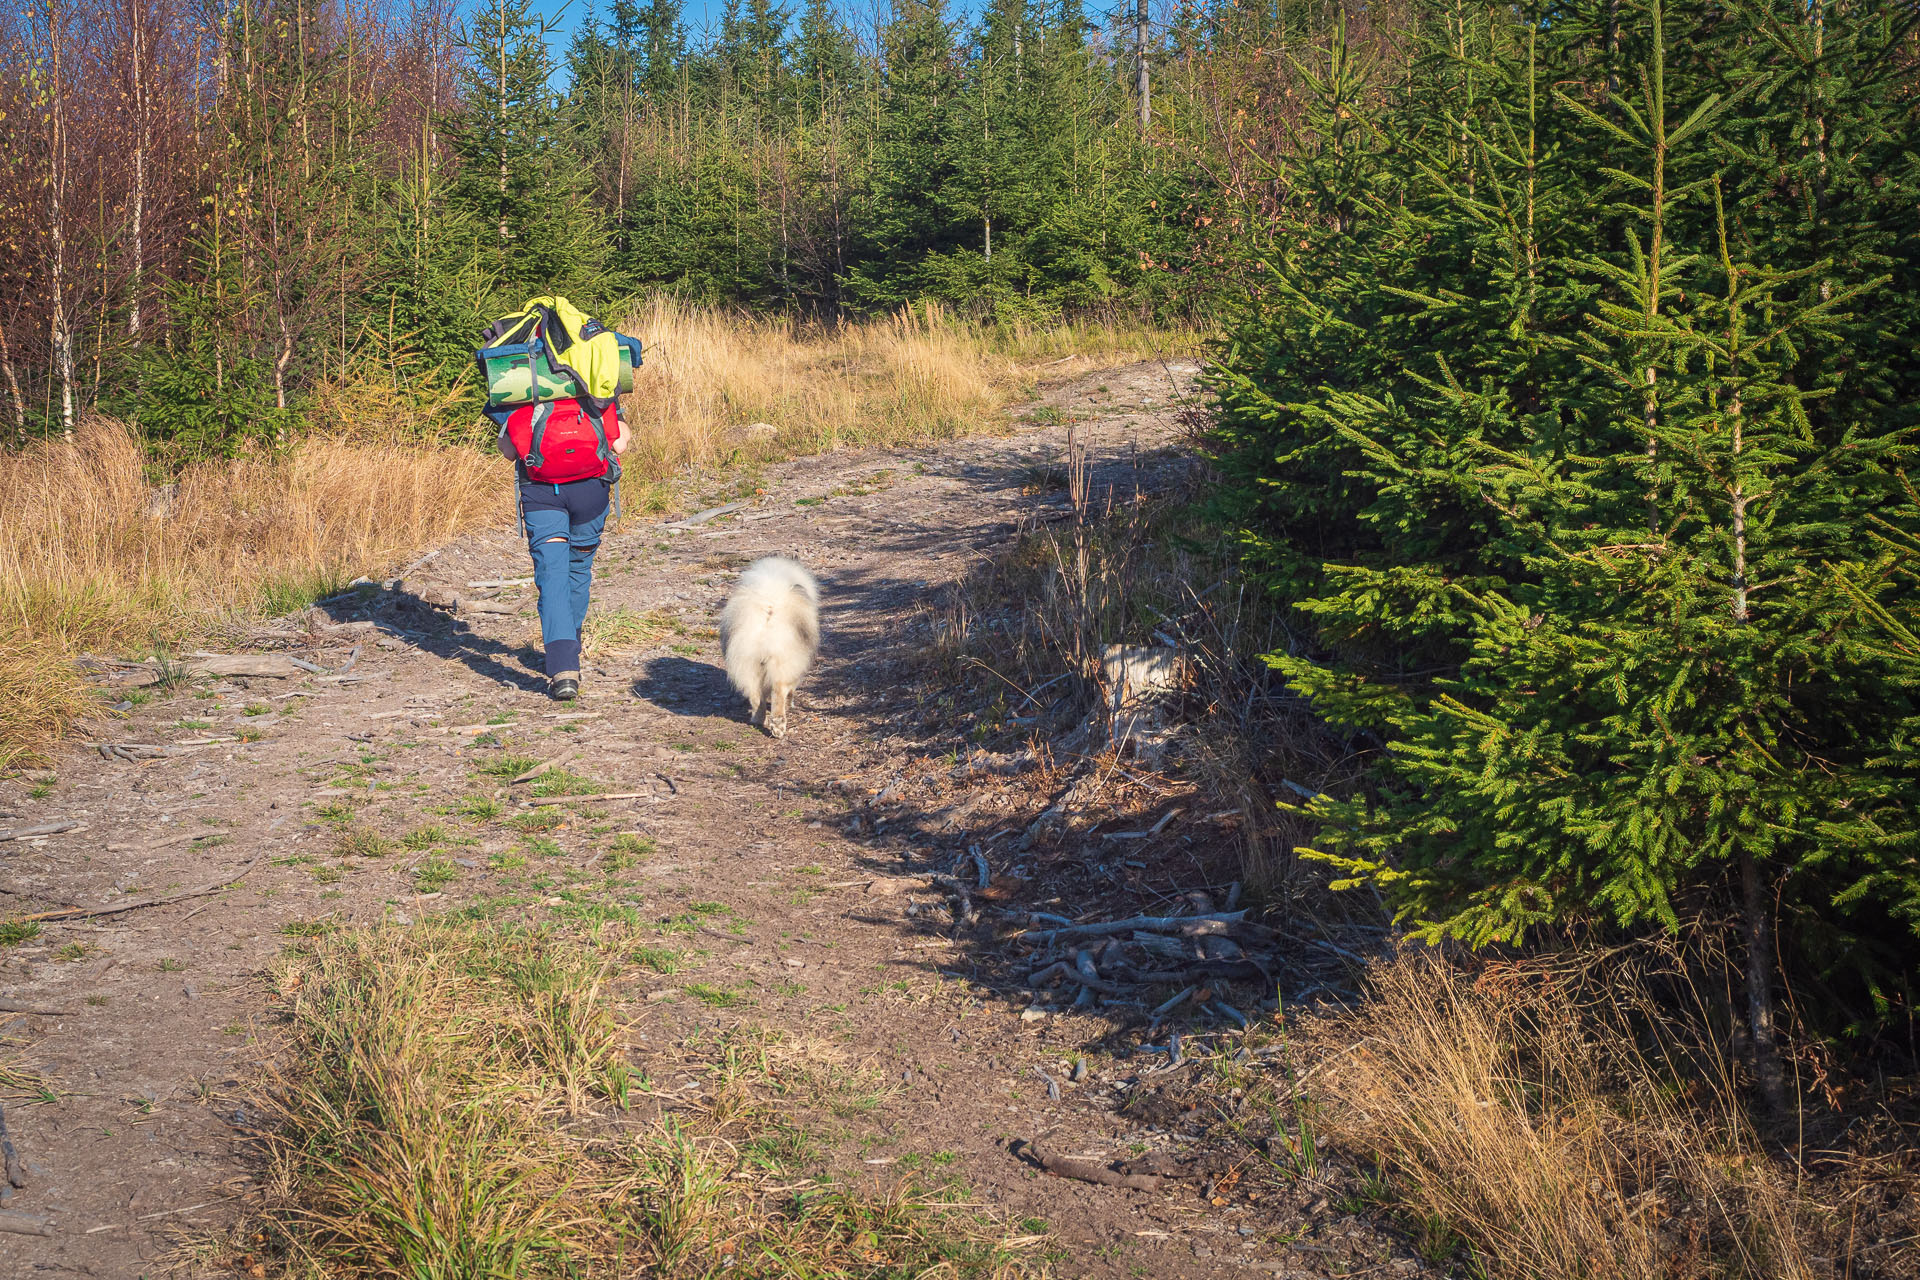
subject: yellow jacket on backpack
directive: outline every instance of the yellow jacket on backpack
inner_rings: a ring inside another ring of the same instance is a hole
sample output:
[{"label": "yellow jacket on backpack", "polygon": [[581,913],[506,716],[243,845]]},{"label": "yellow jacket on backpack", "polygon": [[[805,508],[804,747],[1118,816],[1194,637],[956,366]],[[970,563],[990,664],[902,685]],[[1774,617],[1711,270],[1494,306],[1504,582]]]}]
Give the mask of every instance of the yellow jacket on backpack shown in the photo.
[{"label": "yellow jacket on backpack", "polygon": [[550,324],[542,330],[555,360],[572,368],[582,380],[584,394],[599,400],[611,399],[616,393],[621,373],[619,336],[612,330],[600,325],[563,296],[542,296],[527,301],[520,310],[523,315],[543,308],[559,320],[562,332],[555,332]]}]

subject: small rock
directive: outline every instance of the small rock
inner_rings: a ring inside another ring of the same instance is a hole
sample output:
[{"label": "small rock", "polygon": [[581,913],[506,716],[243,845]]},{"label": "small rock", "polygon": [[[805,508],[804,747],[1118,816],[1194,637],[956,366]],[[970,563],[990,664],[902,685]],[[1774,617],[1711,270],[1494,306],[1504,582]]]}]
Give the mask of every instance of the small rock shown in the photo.
[{"label": "small rock", "polygon": [[654,1003],[672,999],[678,994],[677,989],[667,988],[649,993],[646,998],[648,1003]]},{"label": "small rock", "polygon": [[784,957],[782,962],[786,967],[793,968],[804,968],[805,962],[795,957]]},{"label": "small rock", "polygon": [[1306,1213],[1313,1215],[1323,1214],[1329,1207],[1329,1200],[1325,1197],[1319,1197],[1307,1206]]},{"label": "small rock", "polygon": [[1021,1011],[1020,1020],[1026,1023],[1043,1021],[1051,1016],[1051,1011],[1035,1006],[1029,1006]]}]

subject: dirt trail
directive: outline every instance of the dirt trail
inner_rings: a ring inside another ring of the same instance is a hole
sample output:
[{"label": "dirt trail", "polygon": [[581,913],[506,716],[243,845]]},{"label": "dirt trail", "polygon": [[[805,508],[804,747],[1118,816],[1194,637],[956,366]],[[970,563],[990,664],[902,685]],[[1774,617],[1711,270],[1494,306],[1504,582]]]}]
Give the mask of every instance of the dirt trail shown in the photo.
[{"label": "dirt trail", "polygon": [[[745,1020],[833,1035],[898,1082],[878,1121],[892,1137],[834,1158],[846,1178],[881,1183],[900,1165],[936,1158],[1006,1220],[1044,1219],[1064,1275],[1322,1274],[1354,1252],[1323,1243],[1293,1252],[1239,1207],[1041,1177],[1009,1150],[1010,1139],[1042,1137],[1060,1152],[1101,1155],[1156,1145],[1154,1122],[1118,1113],[1097,1079],[1054,1103],[1032,1067],[1057,1063],[1085,1040],[1066,1020],[1021,1020],[1020,1003],[959,978],[979,972],[956,944],[841,882],[902,867],[899,851],[862,836],[843,796],[868,794],[891,774],[926,602],[1058,493],[1034,492],[1035,468],[1060,462],[1071,416],[1091,449],[1094,492],[1153,487],[1157,468],[1177,467],[1175,403],[1197,369],[1187,362],[1114,369],[1057,387],[1016,412],[1016,434],[883,453],[835,454],[769,468],[749,505],[683,530],[631,516],[601,552],[595,611],[668,624],[651,645],[589,660],[582,701],[562,709],[541,696],[530,586],[504,590],[514,613],[450,612],[424,602],[527,573],[524,545],[504,530],[449,547],[392,591],[329,605],[333,622],[372,621],[361,633],[281,638],[289,653],[331,669],[365,644],[347,679],[232,679],[161,698],[88,730],[97,739],[150,745],[258,734],[132,761],[69,746],[53,783],[0,782],[0,829],[71,818],[75,829],[0,846],[0,874],[12,910],[105,905],[190,888],[253,864],[226,892],[93,921],[49,922],[38,937],[0,950],[0,988],[11,1014],[0,1056],[43,1071],[58,1101],[5,1104],[28,1184],[5,1207],[47,1220],[50,1236],[0,1235],[0,1275],[156,1275],[181,1236],[229,1222],[255,1191],[243,1084],[274,1042],[263,969],[292,936],[342,923],[400,922],[474,902],[525,913],[580,914],[605,899],[655,921],[701,903],[745,927],[701,935],[698,973],[642,977],[624,1007],[638,1045],[659,1049],[692,1032]],[[785,741],[754,733],[720,672],[712,622],[737,567],[771,552],[800,557],[823,581],[825,648]],[[529,788],[475,773],[504,752],[544,759],[575,751],[570,770],[641,798],[597,806],[589,818],[537,835],[506,825]],[[607,832],[642,832],[654,847],[621,877],[607,875]],[[440,857],[403,843],[424,825],[474,837]],[[491,822],[434,811],[471,797],[501,796],[509,808]],[[346,852],[353,833],[376,833],[389,843]]]}]

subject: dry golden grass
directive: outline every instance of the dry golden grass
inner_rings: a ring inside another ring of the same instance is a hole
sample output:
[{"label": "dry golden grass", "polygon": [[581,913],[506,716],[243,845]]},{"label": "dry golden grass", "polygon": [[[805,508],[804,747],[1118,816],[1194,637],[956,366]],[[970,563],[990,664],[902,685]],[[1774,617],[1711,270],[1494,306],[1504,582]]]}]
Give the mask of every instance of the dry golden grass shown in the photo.
[{"label": "dry golden grass", "polygon": [[[1027,1273],[953,1197],[906,1187],[856,1196],[817,1179],[793,1183],[808,1144],[786,1119],[818,1092],[835,1090],[811,1056],[798,1066],[776,1038],[748,1033],[721,1038],[709,1062],[674,1062],[709,1077],[700,1095],[654,1094],[628,1064],[605,992],[622,944],[480,925],[428,922],[410,928],[345,932],[318,939],[282,963],[277,984],[291,1023],[286,1065],[261,1097],[270,1117],[270,1202],[205,1261],[278,1266],[283,1276],[378,1277],[634,1276],[1005,1277]],[[647,1120],[627,1107],[657,1100],[677,1109]]]},{"label": "dry golden grass", "polygon": [[0,765],[44,746],[88,701],[70,660],[79,651],[139,648],[158,640],[177,640],[235,615],[272,614],[298,606],[360,574],[378,574],[413,553],[511,511],[498,462],[472,450],[396,446],[376,439],[312,438],[281,458],[198,464],[182,471],[170,493],[149,486],[140,447],[126,427],[94,418],[70,442],[44,441],[8,458],[0,474],[0,732]]},{"label": "dry golden grass", "polygon": [[1164,334],[1082,323],[1037,330],[1001,330],[966,324],[929,305],[877,321],[832,327],[811,326],[788,318],[753,317],[691,306],[661,297],[618,325],[646,343],[645,364],[621,410],[637,437],[628,461],[635,479],[654,480],[726,460],[752,462],[835,449],[947,438],[1004,425],[1003,407],[1034,387],[1037,365],[1062,356],[1077,355],[1074,372],[1140,359],[1178,340]]},{"label": "dry golden grass", "polygon": [[1370,999],[1352,1014],[1310,1022],[1308,1091],[1322,1109],[1320,1132],[1351,1152],[1377,1157],[1406,1211],[1424,1227],[1431,1243],[1463,1238],[1494,1280],[1581,1280],[1602,1275],[1632,1280],[1738,1277],[1779,1280],[1814,1276],[1807,1225],[1816,1215],[1764,1153],[1733,1091],[1728,1065],[1699,1037],[1671,1040],[1672,1025],[1629,977],[1595,999],[1564,975],[1516,966],[1487,968],[1477,981],[1437,960],[1408,958],[1372,971]]}]

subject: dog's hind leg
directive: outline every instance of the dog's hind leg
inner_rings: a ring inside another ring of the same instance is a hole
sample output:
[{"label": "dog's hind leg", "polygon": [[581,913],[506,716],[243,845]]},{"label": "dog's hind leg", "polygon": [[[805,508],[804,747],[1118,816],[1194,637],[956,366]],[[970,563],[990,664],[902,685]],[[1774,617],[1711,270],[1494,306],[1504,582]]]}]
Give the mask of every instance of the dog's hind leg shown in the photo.
[{"label": "dog's hind leg", "polygon": [[782,738],[787,730],[787,723],[792,684],[774,683],[772,690],[769,709],[765,722],[765,728],[769,735],[775,738]]}]

